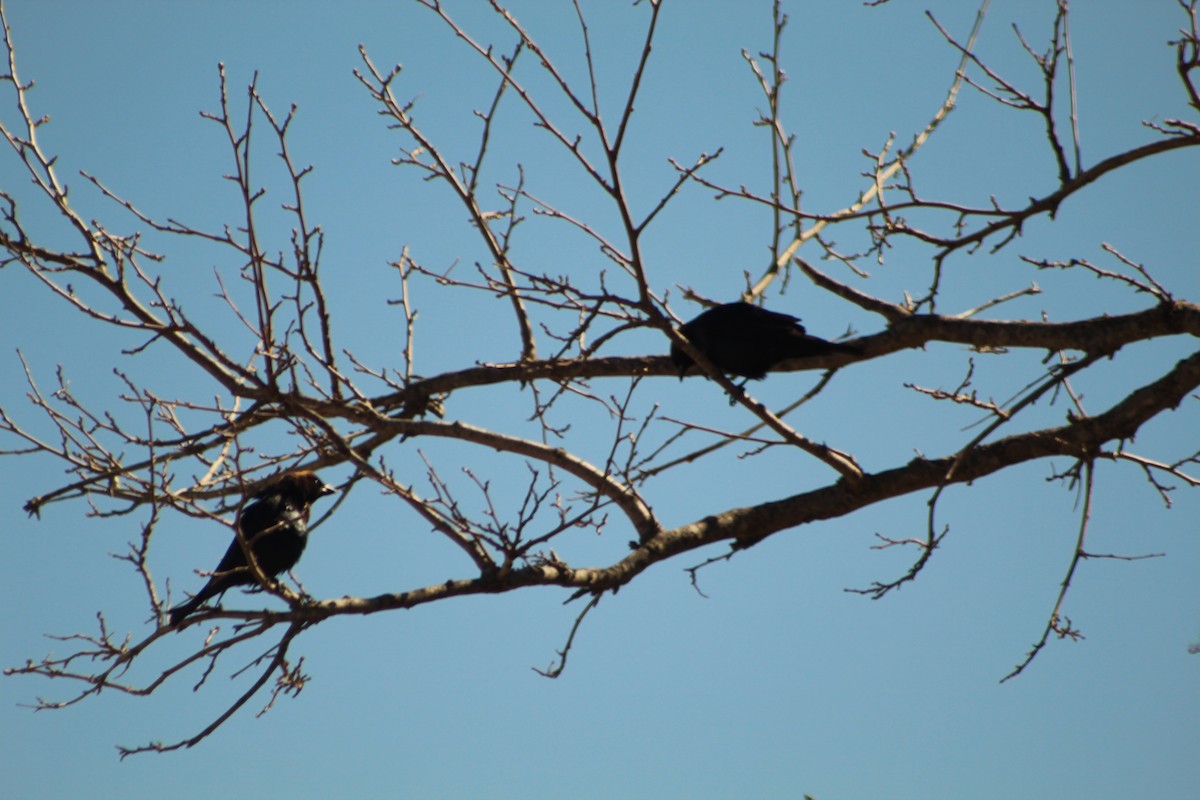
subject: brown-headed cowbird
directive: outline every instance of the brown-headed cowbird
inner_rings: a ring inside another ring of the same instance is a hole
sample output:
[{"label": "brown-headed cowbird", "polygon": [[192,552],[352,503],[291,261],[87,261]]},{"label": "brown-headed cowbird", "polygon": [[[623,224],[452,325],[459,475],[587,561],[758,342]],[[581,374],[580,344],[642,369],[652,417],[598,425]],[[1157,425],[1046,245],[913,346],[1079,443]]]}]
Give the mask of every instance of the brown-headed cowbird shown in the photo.
[{"label": "brown-headed cowbird", "polygon": [[[830,342],[807,334],[799,319],[789,315],[775,312],[744,302],[734,302],[710,308],[680,328],[680,332],[722,372],[760,380],[777,364],[788,359],[828,355],[837,353],[858,354],[862,351],[854,346]],[[682,377],[694,361],[682,348],[672,343],[670,356]]]},{"label": "brown-headed cowbird", "polygon": [[[302,470],[286,474],[260,490],[240,511],[237,524],[258,566],[266,576],[274,577],[294,567],[301,557],[307,542],[307,527],[311,506],[316,500],[336,490],[325,484],[312,471]],[[258,583],[247,562],[242,543],[235,537],[213,574],[203,588],[187,601],[169,610],[170,625],[176,625],[208,599],[221,594],[233,586]]]}]

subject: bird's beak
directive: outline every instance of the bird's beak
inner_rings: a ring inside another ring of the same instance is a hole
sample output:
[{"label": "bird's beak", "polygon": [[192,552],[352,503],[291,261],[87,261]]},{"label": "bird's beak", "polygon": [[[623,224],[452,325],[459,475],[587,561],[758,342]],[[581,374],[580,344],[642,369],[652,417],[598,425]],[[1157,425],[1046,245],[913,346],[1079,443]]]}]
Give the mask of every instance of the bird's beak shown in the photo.
[{"label": "bird's beak", "polygon": [[325,496],[334,494],[338,491],[335,488],[327,484],[323,484],[319,491],[319,496]]}]

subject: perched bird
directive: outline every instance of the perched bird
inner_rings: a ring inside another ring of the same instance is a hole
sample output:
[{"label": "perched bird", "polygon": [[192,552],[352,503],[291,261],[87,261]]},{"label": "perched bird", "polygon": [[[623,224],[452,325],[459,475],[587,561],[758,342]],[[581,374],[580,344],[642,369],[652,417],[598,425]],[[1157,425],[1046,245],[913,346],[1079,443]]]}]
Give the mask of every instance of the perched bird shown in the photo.
[{"label": "perched bird", "polygon": [[[260,490],[240,512],[237,524],[253,555],[256,563],[265,575],[273,577],[293,568],[299,560],[307,542],[307,527],[311,505],[318,499],[336,490],[325,484],[312,471],[302,470],[286,474]],[[259,584],[247,562],[242,543],[235,537],[213,574],[203,588],[187,601],[169,610],[170,625],[176,625],[211,597],[220,595],[233,586]]]},{"label": "perched bird", "polygon": [[[837,353],[857,354],[862,351],[854,346],[830,342],[807,334],[799,319],[789,315],[775,312],[744,302],[734,302],[710,308],[680,328],[680,332],[721,371],[751,379],[761,379],[777,364],[788,359],[829,355]],[[670,356],[682,377],[694,361],[679,345],[671,344]]]}]

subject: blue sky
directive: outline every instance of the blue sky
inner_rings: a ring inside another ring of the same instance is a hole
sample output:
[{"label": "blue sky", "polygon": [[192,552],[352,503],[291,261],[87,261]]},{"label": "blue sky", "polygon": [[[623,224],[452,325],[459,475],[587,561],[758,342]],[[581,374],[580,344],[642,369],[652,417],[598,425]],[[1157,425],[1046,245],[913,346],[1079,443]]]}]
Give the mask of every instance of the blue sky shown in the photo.
[{"label": "blue sky", "polygon": [[[683,570],[721,548],[657,566],[598,606],[557,682],[537,677],[561,645],[577,610],[552,589],[462,600],[320,626],[299,642],[311,684],[258,720],[250,707],[193,751],[117,761],[114,745],[181,738],[204,726],[243,685],[224,678],[193,694],[193,675],[144,700],[107,694],[68,710],[35,713],[20,705],[69,691],[31,678],[0,679],[0,768],[10,797],[209,798],[236,779],[235,796],[684,798],[1181,797],[1194,788],[1200,723],[1199,656],[1186,652],[1200,637],[1200,500],[1179,488],[1170,513],[1133,468],[1101,465],[1089,550],[1129,554],[1166,552],[1165,559],[1085,563],[1066,604],[1085,641],[1052,643],[1020,679],[998,684],[1042,631],[1077,537],[1076,494],[1046,479],[1055,464],[1037,463],[946,493],[939,516],[953,531],[920,580],[876,603],[842,590],[903,573],[909,553],[870,550],[876,532],[900,538],[923,531],[926,496],[908,497],[817,526],[785,532],[700,574],[707,599],[694,592]],[[371,364],[399,356],[396,274],[385,266],[405,247],[433,269],[483,258],[460,209],[444,191],[389,163],[405,142],[387,128],[354,76],[361,42],[381,67],[399,61],[422,128],[450,152],[469,154],[479,134],[472,112],[489,101],[495,82],[432,14],[415,3],[93,3],[9,2],[21,78],[37,80],[33,112],[53,117],[40,133],[84,214],[125,233],[136,224],[77,175],[84,168],[149,213],[214,228],[236,216],[220,132],[196,113],[217,107],[217,62],[224,62],[239,114],[252,73],[275,111],[298,104],[291,151],[316,169],[306,184],[308,211],[326,229],[325,267],[345,343]],[[835,210],[862,191],[863,149],[877,150],[893,130],[905,142],[939,106],[958,60],[917,6],[898,0],[879,8],[817,0],[788,3],[786,104],[808,209]],[[1146,308],[1146,298],[1078,274],[1033,272],[1018,256],[1103,259],[1100,242],[1113,243],[1181,297],[1195,297],[1198,153],[1179,150],[1104,179],[998,255],[952,258],[941,308],[951,314],[1036,281],[1045,293],[997,308],[996,318],[1070,319]],[[770,46],[770,3],[667,2],[627,152],[630,202],[644,213],[675,176],[666,161],[727,148],[710,177],[760,188],[770,185],[765,135],[750,124],[763,103],[739,52]],[[100,608],[114,625],[144,636],[146,609],[135,575],[113,558],[138,531],[130,519],[97,521],[65,503],[27,520],[20,506],[63,479],[52,461],[7,458],[0,487],[0,658],[6,666],[62,648],[42,635],[88,630]],[[1141,121],[1188,115],[1166,42],[1185,21],[1175,2],[1075,4],[1073,19],[1085,164],[1154,138]],[[944,344],[847,369],[797,424],[879,470],[963,445],[975,416],[918,398],[901,384],[954,387],[970,353]],[[466,574],[458,554],[397,505],[364,490],[317,532],[299,572],[310,592],[327,597],[408,589]],[[1010,205],[1055,187],[1039,124],[965,90],[958,108],[913,165],[923,193],[981,203],[991,194]],[[0,406],[28,420],[17,347],[48,387],[60,362],[80,395],[102,404],[118,394],[121,338],[76,318],[23,272],[0,271]],[[676,284],[728,299],[767,261],[770,220],[761,210],[691,188],[663,215],[646,240],[653,281],[686,317]],[[813,461],[772,454],[743,462],[732,457],[667,476],[655,488],[655,509],[668,525],[823,484],[830,476]],[[417,373],[428,374],[519,355],[501,304],[424,283],[414,287],[422,315]],[[521,161],[531,190],[605,227],[613,214],[513,105],[486,180],[508,182]],[[602,103],[613,108],[622,96],[647,9],[585,2],[600,70]],[[1047,37],[1053,3],[993,0],[978,49],[1025,86],[1037,80],[1009,27],[1014,21],[1039,47]],[[1099,410],[1194,349],[1194,341],[1138,344],[1082,382],[1089,410]],[[154,574],[186,589],[226,547],[228,529],[178,519],[160,537]],[[608,265],[594,247],[548,220],[530,219],[518,255],[539,270],[587,275]],[[818,335],[877,331],[880,320],[797,281],[770,306],[799,314]],[[200,315],[210,313],[218,252],[149,238],[172,255],[161,268],[172,293]],[[677,414],[729,429],[745,422],[713,386],[658,378],[639,397]],[[574,79],[580,76],[579,35],[569,4],[514,4],[514,10]],[[1165,461],[1197,450],[1196,401],[1146,426],[1136,449]],[[889,299],[926,287],[929,252],[899,248],[862,288]],[[979,359],[981,393],[1004,398],[1037,375],[1042,352]],[[455,398],[450,416],[500,427],[529,410],[511,390]],[[137,362],[180,396],[213,391],[162,349]],[[447,445],[427,449],[448,474],[471,462],[506,487],[514,463]],[[803,394],[816,376],[792,372],[753,387],[777,407]],[[571,544],[583,564],[617,560],[629,532]],[[480,3],[449,8],[482,39],[507,42]],[[970,3],[927,3],[946,28],[965,38],[975,12]],[[647,333],[621,340],[614,352],[665,352],[663,338]],[[31,199],[22,219],[53,238],[59,220]],[[14,157],[1,154],[0,189],[28,191]],[[421,462],[408,450],[388,456],[419,485]],[[279,173],[264,148],[258,175],[277,192]],[[1046,426],[1066,414],[1060,405],[1039,409]],[[187,650],[186,633],[162,657]]]}]

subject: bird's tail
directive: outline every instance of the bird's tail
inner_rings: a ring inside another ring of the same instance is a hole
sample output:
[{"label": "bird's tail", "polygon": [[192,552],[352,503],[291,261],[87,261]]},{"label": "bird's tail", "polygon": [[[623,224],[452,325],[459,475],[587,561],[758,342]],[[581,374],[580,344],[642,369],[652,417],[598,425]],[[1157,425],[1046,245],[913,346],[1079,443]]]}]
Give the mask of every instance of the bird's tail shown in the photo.
[{"label": "bird's tail", "polygon": [[863,355],[864,349],[861,345],[838,342],[827,342],[831,353],[843,353],[849,355]]},{"label": "bird's tail", "polygon": [[197,596],[173,608],[168,612],[169,620],[169,624],[172,626],[178,625],[181,621],[196,610],[204,599]]},{"label": "bird's tail", "polygon": [[213,579],[191,598],[185,602],[180,604],[168,612],[169,621],[172,626],[179,624],[185,618],[196,611],[201,605],[214,596],[222,594],[228,586]]},{"label": "bird's tail", "polygon": [[841,354],[850,355],[861,355],[864,351],[860,345],[856,344],[837,342],[833,342],[810,336],[805,336],[803,340],[793,340],[789,357],[796,358]]}]

